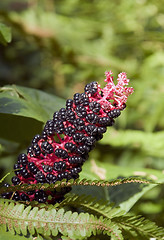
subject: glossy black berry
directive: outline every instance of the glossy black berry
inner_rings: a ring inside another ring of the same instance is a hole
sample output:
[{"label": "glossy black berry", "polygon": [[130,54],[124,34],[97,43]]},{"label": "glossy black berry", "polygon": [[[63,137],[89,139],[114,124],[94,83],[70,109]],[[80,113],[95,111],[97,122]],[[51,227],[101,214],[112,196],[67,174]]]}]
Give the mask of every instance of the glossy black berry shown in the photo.
[{"label": "glossy black berry", "polygon": [[66,179],[70,179],[70,176],[68,172],[62,172],[57,175],[57,180],[60,181],[65,178]]},{"label": "glossy black berry", "polygon": [[66,169],[66,163],[62,161],[58,161],[60,162],[55,162],[54,165],[54,170],[57,171],[62,171]]},{"label": "glossy black berry", "polygon": [[28,164],[28,168],[29,170],[32,174],[36,174],[39,170],[33,162],[29,162]]},{"label": "glossy black berry", "polygon": [[20,172],[20,175],[24,177],[25,178],[29,178],[30,176],[30,175],[26,168],[22,168]]},{"label": "glossy black berry", "polygon": [[[31,155],[30,156],[30,157],[34,157],[34,153],[32,147],[30,145],[27,150],[27,154]],[[18,162],[19,162],[19,161],[18,160]]]},{"label": "glossy black berry", "polygon": [[85,144],[91,146],[96,142],[96,140],[95,136],[87,136],[85,139]]},{"label": "glossy black berry", "polygon": [[98,123],[102,126],[112,126],[114,122],[113,121],[111,118],[107,117],[103,117],[99,118],[99,119]]},{"label": "glossy black berry", "polygon": [[44,129],[42,130],[47,134],[45,135],[50,136],[54,134],[54,121],[52,120],[48,120],[45,125]]},{"label": "glossy black berry", "polygon": [[66,120],[70,122],[75,121],[73,120],[77,117],[75,117],[75,113],[71,110],[67,110],[66,116]]},{"label": "glossy black berry", "polygon": [[64,146],[65,148],[71,152],[75,152],[76,150],[76,145],[71,142],[67,142]]},{"label": "glossy black berry", "polygon": [[84,134],[80,132],[75,132],[77,133],[73,134],[73,137],[72,135],[74,142],[79,143],[83,142],[85,138],[85,135]]},{"label": "glossy black berry", "polygon": [[14,176],[13,176],[11,180],[14,185],[17,185],[22,181],[18,178],[20,177]]},{"label": "glossy black berry", "polygon": [[42,167],[45,173],[50,172],[52,172],[52,167],[48,165],[43,165]]},{"label": "glossy black berry", "polygon": [[80,105],[76,107],[76,112],[78,117],[83,118],[84,118],[87,114],[86,108]]},{"label": "glossy black berry", "polygon": [[30,201],[30,199],[27,194],[23,193],[20,195],[20,200],[25,201]]},{"label": "glossy black berry", "polygon": [[60,148],[59,148],[55,150],[55,155],[60,158],[64,159],[68,158],[68,154],[67,151],[64,150]]},{"label": "glossy black berry", "polygon": [[93,136],[97,134],[97,127],[95,125],[87,124],[89,125],[85,126],[85,130],[87,134]]},{"label": "glossy black berry", "polygon": [[38,190],[40,191],[36,191],[35,194],[35,200],[39,202],[39,203],[43,203],[47,201],[47,194],[42,190]]},{"label": "glossy black berry", "polygon": [[76,93],[75,95],[74,93],[73,101],[74,99],[74,104],[77,105],[81,104],[80,103],[81,98],[81,94],[80,93]]},{"label": "glossy black berry", "polygon": [[61,108],[59,111],[59,112],[58,116],[59,114],[58,118],[63,121],[65,121],[67,116],[67,112],[65,108]]},{"label": "glossy black berry", "polygon": [[19,201],[20,199],[20,195],[17,191],[13,194],[12,199],[12,200]]},{"label": "glossy black berry", "polygon": [[64,129],[64,133],[70,137],[75,133],[76,129],[70,126]]},{"label": "glossy black berry", "polygon": [[60,120],[55,121],[54,124],[54,131],[59,134],[62,134],[64,132],[64,128],[63,121],[59,119]]},{"label": "glossy black berry", "polygon": [[95,82],[92,82],[86,85],[84,89],[84,90],[87,94],[91,94],[92,97],[97,91],[98,84],[96,83],[98,82],[93,81]]},{"label": "glossy black berry", "polygon": [[[20,164],[16,163],[15,165],[14,163],[14,170],[17,170],[13,172],[15,172],[15,175],[19,175],[19,173],[21,169],[21,168]],[[18,171],[18,169],[19,169],[19,170]]]},{"label": "glossy black berry", "polygon": [[49,154],[53,153],[54,149],[53,147],[49,142],[45,141],[46,142],[42,142],[41,147],[41,148],[43,152],[43,153],[48,154]]},{"label": "glossy black berry", "polygon": [[115,110],[111,110],[108,114],[109,117],[112,118],[118,118],[116,117],[120,116],[121,112],[119,109],[113,109]]},{"label": "glossy black berry", "polygon": [[68,99],[66,102],[66,108],[67,110],[71,110],[73,106],[73,100],[72,99]]},{"label": "glossy black berry", "polygon": [[41,154],[41,150],[38,144],[37,143],[33,143],[35,144],[31,144],[33,145],[31,146],[34,154],[34,156],[39,156]]},{"label": "glossy black berry", "polygon": [[81,145],[77,148],[76,152],[78,152],[76,153],[82,155],[89,152],[90,151],[90,147],[85,145]]},{"label": "glossy black berry", "polygon": [[27,165],[28,161],[27,155],[24,153],[23,153],[19,155],[18,158],[18,164]]},{"label": "glossy black berry", "polygon": [[57,179],[57,177],[55,175],[48,173],[46,177],[46,181],[49,183],[55,183]]},{"label": "glossy black berry", "polygon": [[82,92],[81,97],[80,104],[83,106],[88,106],[89,104],[89,99],[84,92],[83,94]]},{"label": "glossy black berry", "polygon": [[46,181],[45,175],[40,171],[38,171],[35,176],[35,180],[36,179],[38,183],[45,183]]},{"label": "glossy black berry", "polygon": [[91,123],[96,124],[98,122],[99,118],[96,114],[92,113],[89,113],[86,117],[86,121]]},{"label": "glossy black berry", "polygon": [[71,164],[82,164],[83,162],[83,158],[79,156],[71,156],[68,158],[68,162]]},{"label": "glossy black berry", "polygon": [[32,141],[32,143],[38,143],[38,142],[41,138],[42,137],[38,134],[36,135],[35,135]]},{"label": "glossy black berry", "polygon": [[96,113],[100,113],[99,112],[101,108],[101,107],[100,103],[99,103],[95,101],[91,102],[89,104],[90,111],[91,110]]},{"label": "glossy black berry", "polygon": [[98,134],[102,134],[106,132],[107,130],[107,128],[105,127],[98,127],[97,130]]}]

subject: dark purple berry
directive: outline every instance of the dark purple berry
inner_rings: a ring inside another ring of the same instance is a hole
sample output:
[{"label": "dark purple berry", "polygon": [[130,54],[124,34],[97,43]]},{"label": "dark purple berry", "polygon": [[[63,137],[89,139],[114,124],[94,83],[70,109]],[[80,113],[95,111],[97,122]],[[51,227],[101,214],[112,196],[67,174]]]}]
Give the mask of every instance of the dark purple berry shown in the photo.
[{"label": "dark purple berry", "polygon": [[18,184],[22,181],[18,178],[20,177],[14,176],[13,176],[11,180],[14,185],[20,185]]},{"label": "dark purple berry", "polygon": [[87,94],[91,94],[92,97],[97,91],[98,84],[96,83],[98,82],[93,81],[95,82],[92,82],[86,85],[84,89],[84,90]]},{"label": "dark purple berry", "polygon": [[60,162],[55,162],[54,165],[54,170],[57,171],[62,171],[66,169],[66,163],[62,161],[58,161]]}]

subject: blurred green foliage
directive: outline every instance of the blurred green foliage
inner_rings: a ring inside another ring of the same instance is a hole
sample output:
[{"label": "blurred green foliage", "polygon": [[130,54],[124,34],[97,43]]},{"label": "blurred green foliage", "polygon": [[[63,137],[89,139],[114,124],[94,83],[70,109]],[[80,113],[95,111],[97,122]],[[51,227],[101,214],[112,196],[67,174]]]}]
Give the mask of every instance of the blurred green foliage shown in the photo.
[{"label": "blurred green foliage", "polygon": [[[135,168],[154,168],[163,171],[164,167],[164,116],[163,112],[164,106],[164,17],[163,2],[156,0],[119,0],[111,1],[105,0],[101,1],[95,0],[85,1],[75,0],[7,0],[0,3],[0,23],[4,24],[12,29],[12,42],[5,47],[0,44],[0,87],[11,84],[38,89],[65,99],[72,96],[75,92],[82,92],[85,84],[93,80],[103,84],[103,73],[107,70],[112,70],[116,79],[119,72],[125,71],[130,79],[135,91],[128,101],[127,108],[116,122],[114,128],[106,134],[104,138],[90,155],[90,159],[107,162],[121,166]],[[19,125],[27,124],[27,128],[21,136],[21,141],[17,140],[19,135],[14,139],[15,134],[12,129],[11,122],[18,122],[15,117],[1,114],[1,127],[5,129],[6,120],[8,117],[8,129],[14,137],[9,139],[1,130],[0,149],[2,175],[10,171],[18,153],[24,150],[30,142],[26,137],[26,131],[28,133],[33,120],[23,118],[19,119]],[[134,208],[135,212],[142,214],[154,220],[160,225],[164,224],[162,217],[164,213],[164,189],[161,185],[156,192],[153,188],[149,195],[139,201]],[[35,134],[35,130],[41,129],[41,124],[38,120],[31,131]],[[54,105],[50,106],[49,116],[57,109],[58,100]],[[38,109],[35,114],[40,114]]]}]

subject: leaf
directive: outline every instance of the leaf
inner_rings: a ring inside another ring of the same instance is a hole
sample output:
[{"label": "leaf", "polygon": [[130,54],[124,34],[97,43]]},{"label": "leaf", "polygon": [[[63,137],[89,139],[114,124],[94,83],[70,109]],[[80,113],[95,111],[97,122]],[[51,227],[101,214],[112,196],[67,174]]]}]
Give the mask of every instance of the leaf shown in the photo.
[{"label": "leaf", "polygon": [[[11,86],[7,86],[0,88],[0,127],[1,137],[8,140],[18,142],[29,142],[35,134],[41,133],[42,129],[43,122],[45,122],[52,116],[54,112],[64,105],[64,100],[59,98],[55,96],[50,95],[39,90],[37,90],[13,85]],[[10,129],[12,125],[12,130]]]},{"label": "leaf", "polygon": [[35,119],[39,121],[44,122],[48,120],[53,115],[54,111],[59,110],[59,108],[63,106],[65,102],[64,100],[60,98],[43,92],[39,90],[13,85],[8,85],[1,88],[0,89],[0,113],[11,114]]},{"label": "leaf", "polygon": [[155,223],[143,218],[142,216],[136,216],[126,215],[118,218],[114,218],[113,221],[117,223],[122,229],[124,233],[128,235],[128,239],[131,240],[139,240],[137,239],[145,240],[149,240],[152,238],[158,240],[164,239],[164,228],[160,227],[158,227]]},{"label": "leaf", "polygon": [[4,45],[6,46],[8,42],[9,44],[11,41],[11,28],[1,23],[0,24],[0,42]]},{"label": "leaf", "polygon": [[66,213],[64,209],[55,210],[57,209],[51,207],[50,211],[43,208],[39,209],[38,207],[31,208],[31,206],[26,207],[25,205],[18,203],[15,204],[14,201],[7,201],[0,199],[0,223],[4,226],[12,233],[27,235],[27,231],[32,235],[38,233],[42,235],[51,236],[56,236],[60,233],[65,236],[67,236],[73,239],[84,239],[91,236],[92,234],[101,233],[114,236],[116,240],[120,240],[121,232],[117,228],[116,224],[110,223],[112,222],[101,217],[99,218],[88,213],[80,213],[68,211]]}]

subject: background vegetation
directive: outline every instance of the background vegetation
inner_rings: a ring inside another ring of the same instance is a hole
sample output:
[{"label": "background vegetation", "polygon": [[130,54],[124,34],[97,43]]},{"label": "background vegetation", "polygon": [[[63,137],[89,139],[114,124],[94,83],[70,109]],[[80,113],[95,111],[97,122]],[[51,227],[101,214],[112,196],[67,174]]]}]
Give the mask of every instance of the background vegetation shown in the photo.
[{"label": "background vegetation", "polygon": [[[135,90],[134,94],[129,98],[126,109],[116,123],[114,127],[110,128],[95,150],[90,154],[90,158],[84,167],[80,177],[95,179],[112,179],[116,177],[131,175],[149,176],[157,181],[159,174],[161,181],[164,181],[164,98],[164,15],[162,1],[152,0],[119,0],[111,1],[105,0],[101,1],[95,0],[86,1],[74,0],[38,0],[18,1],[7,0],[0,3],[0,22],[6,25],[12,29],[12,39],[11,43],[0,45],[0,84],[1,88],[0,107],[0,150],[1,158],[0,162],[1,172],[1,177],[11,170],[18,154],[26,149],[35,133],[40,133],[44,122],[52,116],[53,112],[64,105],[64,99],[71,97],[76,92],[82,92],[85,84],[93,80],[103,84],[104,77],[103,75],[106,70],[112,70],[116,79],[119,72],[125,71],[131,80],[131,85]],[[132,208],[132,212],[145,216],[149,219],[154,221],[160,226],[164,226],[164,186],[158,186],[145,194]],[[12,103],[19,97],[15,104],[25,104],[24,100],[28,100],[27,111],[19,113],[13,111],[17,106]],[[45,94],[23,88],[17,86],[30,87],[34,89],[43,90]],[[4,103],[1,99],[8,96],[12,102]],[[47,92],[53,95],[46,95]],[[103,173],[106,168],[107,172]]]}]

